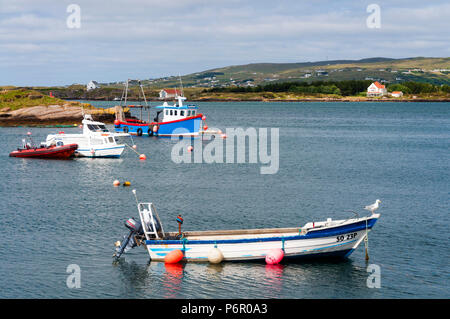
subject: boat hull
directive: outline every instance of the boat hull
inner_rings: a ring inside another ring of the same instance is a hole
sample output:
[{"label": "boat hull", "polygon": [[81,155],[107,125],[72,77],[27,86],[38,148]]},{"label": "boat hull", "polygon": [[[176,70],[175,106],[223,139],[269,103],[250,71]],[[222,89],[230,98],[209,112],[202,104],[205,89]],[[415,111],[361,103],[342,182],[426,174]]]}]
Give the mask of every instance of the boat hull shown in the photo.
[{"label": "boat hull", "polygon": [[68,144],[68,145],[48,147],[42,148],[20,149],[21,150],[14,151],[9,154],[10,157],[29,158],[33,158],[56,159],[65,159],[69,158],[74,155],[75,151],[77,150],[78,146],[77,144]]},{"label": "boat hull", "polygon": [[218,234],[214,236],[188,236],[183,240],[146,240],[145,244],[151,259],[155,261],[162,261],[169,252],[178,249],[184,252],[184,261],[208,262],[208,252],[213,248],[217,248],[222,252],[224,261],[253,261],[264,260],[271,249],[283,249],[285,259],[317,258],[326,257],[347,257],[358,247],[377,220],[378,214],[373,216],[356,220],[352,222],[330,227],[311,228],[307,233],[301,233],[299,229],[281,230],[266,234],[260,233],[233,235]]},{"label": "boat hull", "polygon": [[119,158],[123,152],[125,148],[125,145],[119,145],[115,146],[102,148],[83,148],[79,149],[75,152],[75,156],[81,157],[100,158]]},{"label": "boat hull", "polygon": [[[150,123],[142,122],[129,122],[119,121],[115,123],[115,128],[116,132],[121,133],[123,132],[138,136],[154,136],[163,137],[182,136],[193,137],[198,136],[201,128],[203,114],[199,114],[195,116],[173,121],[163,122],[154,122]],[[156,133],[152,128],[157,127]]]}]

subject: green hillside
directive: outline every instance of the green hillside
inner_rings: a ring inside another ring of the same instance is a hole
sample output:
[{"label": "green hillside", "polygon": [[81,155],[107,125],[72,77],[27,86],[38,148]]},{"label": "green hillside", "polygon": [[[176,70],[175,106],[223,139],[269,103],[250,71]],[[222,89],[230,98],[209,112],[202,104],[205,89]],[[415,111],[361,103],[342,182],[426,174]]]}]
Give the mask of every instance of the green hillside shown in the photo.
[{"label": "green hillside", "polygon": [[[431,83],[436,85],[445,84],[450,84],[450,58],[430,58],[419,57],[415,58],[398,59],[382,58],[373,58],[358,60],[342,60],[296,63],[256,63],[244,65],[237,65],[207,70],[201,72],[185,75],[181,77],[184,87],[205,87],[254,86],[273,82],[298,81],[304,81],[308,82],[317,81],[368,80],[372,81],[376,80],[388,83],[398,83],[411,81]],[[181,84],[177,76],[143,81],[144,85],[152,87],[177,87]]]}]

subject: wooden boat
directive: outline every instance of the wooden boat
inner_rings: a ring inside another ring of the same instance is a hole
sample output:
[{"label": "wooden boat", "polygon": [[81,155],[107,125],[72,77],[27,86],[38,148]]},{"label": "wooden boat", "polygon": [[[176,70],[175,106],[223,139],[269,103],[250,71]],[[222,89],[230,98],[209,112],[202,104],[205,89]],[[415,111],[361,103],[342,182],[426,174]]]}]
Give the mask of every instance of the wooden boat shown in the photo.
[{"label": "wooden boat", "polygon": [[207,262],[210,252],[214,249],[219,249],[224,261],[253,261],[264,260],[269,252],[275,249],[281,249],[284,253],[284,260],[306,258],[331,257],[348,257],[359,245],[366,238],[380,216],[372,212],[371,216],[350,218],[345,220],[333,220],[329,218],[325,221],[307,223],[302,227],[253,229],[225,230],[174,232],[165,232],[153,203],[138,203],[139,218],[141,222],[131,219],[125,224],[131,231],[122,243],[118,242],[115,257],[119,258],[121,254],[138,245],[142,245],[146,247],[152,261],[164,261],[166,256],[174,250],[182,250],[184,261]]},{"label": "wooden boat", "polygon": [[74,155],[74,152],[77,150],[78,146],[77,144],[67,144],[69,145],[55,146],[57,145],[46,147],[31,147],[19,148],[15,151],[11,152],[9,155],[10,157],[31,158],[35,158],[58,159],[66,159]]}]

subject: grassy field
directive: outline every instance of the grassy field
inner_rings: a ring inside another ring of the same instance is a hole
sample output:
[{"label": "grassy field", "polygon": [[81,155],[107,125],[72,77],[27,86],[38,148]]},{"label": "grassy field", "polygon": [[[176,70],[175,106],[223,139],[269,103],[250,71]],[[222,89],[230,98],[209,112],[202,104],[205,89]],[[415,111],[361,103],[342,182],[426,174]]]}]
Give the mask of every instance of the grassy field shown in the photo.
[{"label": "grassy field", "polygon": [[[332,81],[373,79],[379,81],[384,80],[394,83],[408,81],[426,82],[436,84],[450,84],[450,72],[441,70],[450,70],[450,58],[420,58],[396,59],[376,58],[353,61],[324,61],[301,63],[258,63],[230,66],[208,70],[182,76],[181,79],[185,87],[193,86],[202,87],[244,85],[250,83],[254,85],[265,84],[273,82],[294,81]],[[163,88],[168,87],[180,87],[180,78],[173,76],[159,79],[142,81],[146,86]]]},{"label": "grassy field", "polygon": [[[58,105],[65,105],[63,104],[74,106],[81,105],[80,103],[74,102],[68,102],[61,99],[54,98],[47,95],[43,95],[42,93],[35,90],[22,89],[18,88],[10,87],[0,87],[0,109],[4,109],[6,108],[12,111],[20,108],[27,107],[39,106]],[[84,107],[90,107],[90,105],[84,105]]]}]

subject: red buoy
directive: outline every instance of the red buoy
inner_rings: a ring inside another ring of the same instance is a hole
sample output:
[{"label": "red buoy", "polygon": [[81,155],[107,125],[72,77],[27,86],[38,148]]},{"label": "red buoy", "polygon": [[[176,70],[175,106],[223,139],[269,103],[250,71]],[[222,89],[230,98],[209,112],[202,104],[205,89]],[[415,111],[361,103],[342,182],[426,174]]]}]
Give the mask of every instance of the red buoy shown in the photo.
[{"label": "red buoy", "polygon": [[205,131],[209,128],[208,127],[207,125],[203,125],[205,126],[203,127]]},{"label": "red buoy", "polygon": [[182,251],[178,249],[170,252],[166,255],[164,259],[165,263],[176,263],[180,262],[183,258],[184,256]]},{"label": "red buoy", "polygon": [[266,263],[270,265],[278,264],[283,258],[284,256],[284,251],[281,249],[271,249],[267,254],[265,258]]},{"label": "red buoy", "polygon": [[187,152],[192,152],[193,148],[193,146],[188,146],[187,150],[189,151]]},{"label": "red buoy", "polygon": [[121,123],[120,122],[119,120],[115,120],[114,123],[115,126],[117,126]]},{"label": "red buoy", "polygon": [[202,117],[203,122],[204,121],[206,120],[206,116],[204,114]]}]

